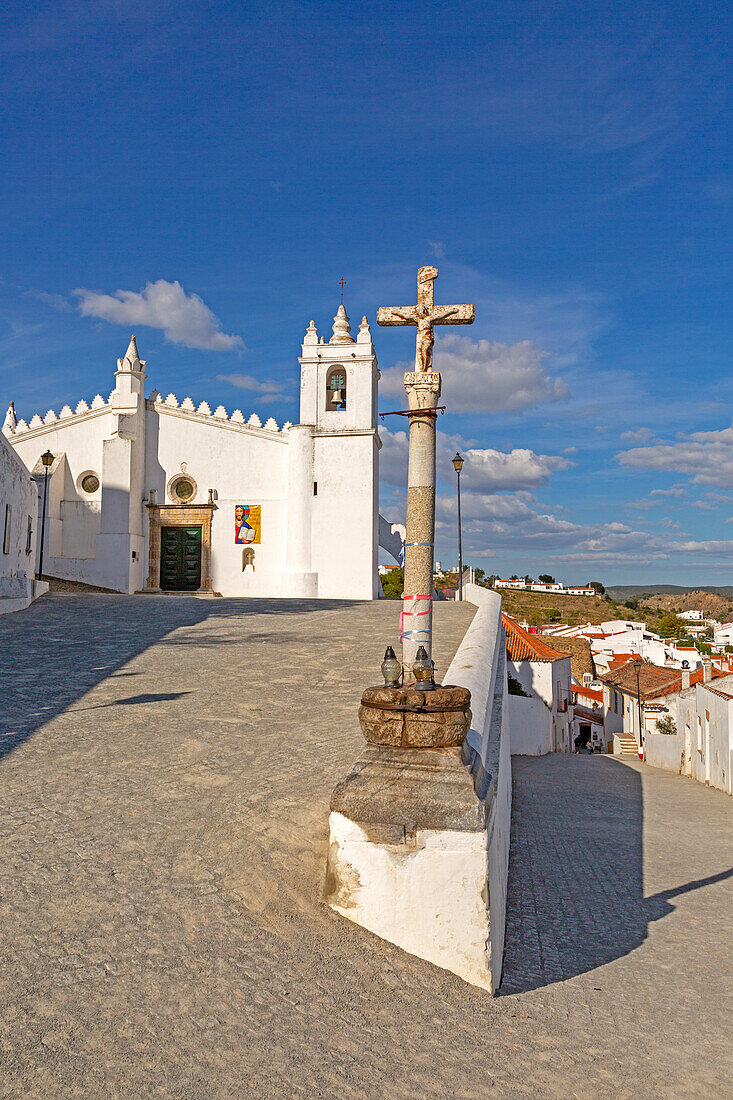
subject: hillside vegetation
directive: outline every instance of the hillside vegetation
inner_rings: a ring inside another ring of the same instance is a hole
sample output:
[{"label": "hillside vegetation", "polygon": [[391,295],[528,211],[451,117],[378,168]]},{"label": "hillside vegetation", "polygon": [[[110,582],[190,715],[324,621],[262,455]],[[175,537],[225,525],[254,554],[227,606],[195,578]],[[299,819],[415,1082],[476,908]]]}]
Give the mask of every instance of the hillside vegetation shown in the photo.
[{"label": "hillside vegetation", "polygon": [[554,593],[538,593],[506,589],[499,591],[502,598],[502,608],[507,614],[520,619],[526,619],[532,625],[542,625],[553,622],[577,625],[589,622],[595,624],[617,617],[613,607],[605,597],[593,596],[572,596]]},{"label": "hillside vegetation", "polygon": [[686,610],[700,609],[708,616],[724,621],[733,621],[733,600],[715,593],[700,591],[667,595],[654,594],[641,597],[630,597],[625,600],[616,600],[608,595],[602,597],[576,596],[508,590],[501,590],[503,610],[516,618],[525,619],[532,625],[544,625],[555,622],[574,626],[587,623],[598,624],[604,621],[619,619],[644,621],[652,631],[657,632],[662,618],[671,612],[676,613]]}]

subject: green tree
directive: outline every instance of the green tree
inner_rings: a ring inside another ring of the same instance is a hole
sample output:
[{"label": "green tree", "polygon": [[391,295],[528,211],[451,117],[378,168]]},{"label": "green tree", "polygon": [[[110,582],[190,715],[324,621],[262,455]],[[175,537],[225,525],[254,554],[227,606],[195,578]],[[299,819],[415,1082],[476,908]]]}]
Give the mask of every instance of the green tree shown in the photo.
[{"label": "green tree", "polygon": [[657,732],[667,735],[676,735],[677,731],[676,724],[674,720],[670,714],[665,714],[656,721],[656,726]]},{"label": "green tree", "polygon": [[542,574],[538,577],[540,583],[549,584],[556,583],[554,577],[548,574]]},{"label": "green tree", "polygon": [[592,587],[599,596],[603,596],[605,593],[605,589],[604,584],[594,581],[589,582],[587,587]]},{"label": "green tree", "polygon": [[392,569],[389,573],[382,575],[382,587],[385,598],[399,599],[402,595],[404,582],[403,568],[397,567]]},{"label": "green tree", "polygon": [[511,695],[525,697],[529,697],[522,687],[521,683],[509,673],[507,674],[508,680],[508,694]]},{"label": "green tree", "polygon": [[659,632],[661,636],[678,638],[683,635],[686,628],[684,623],[673,613],[664,614],[659,623]]}]

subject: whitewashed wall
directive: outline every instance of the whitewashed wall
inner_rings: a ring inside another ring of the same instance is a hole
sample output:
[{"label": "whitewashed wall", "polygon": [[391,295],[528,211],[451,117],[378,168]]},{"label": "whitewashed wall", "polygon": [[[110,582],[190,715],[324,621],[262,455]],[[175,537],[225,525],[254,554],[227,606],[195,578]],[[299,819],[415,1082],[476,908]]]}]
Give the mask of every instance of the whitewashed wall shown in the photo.
[{"label": "whitewashed wall", "polygon": [[542,699],[534,697],[527,698],[509,694],[507,698],[508,712],[508,724],[510,732],[511,751],[512,755],[543,755],[553,751],[553,728],[551,711]]},{"label": "whitewashed wall", "polygon": [[[176,503],[166,492],[169,480],[182,473],[182,463],[198,490],[188,503],[207,504],[210,488],[218,492],[217,508],[212,519],[212,582],[214,590],[228,596],[278,596],[285,560],[287,463],[288,451],[287,434],[234,424],[211,417],[199,416],[148,401],[146,444],[145,492],[155,488],[159,505]],[[234,542],[235,507],[239,504],[261,506],[261,543],[252,547],[255,555],[254,570],[250,567],[243,571],[243,547]],[[147,577],[147,551],[144,571]]]},{"label": "whitewashed wall", "polygon": [[[569,656],[555,661],[532,661],[508,662],[508,670],[520,683],[530,697],[543,702],[549,722],[549,736],[546,731],[546,719],[538,707],[525,707],[525,720],[529,725],[526,730],[526,735],[518,730],[516,736],[512,726],[512,753],[531,755],[554,751],[570,751],[572,718],[570,705],[572,682],[571,660]],[[543,744],[549,746],[536,753],[533,748]],[[510,697],[521,703],[525,701],[520,697]],[[515,710],[518,716],[521,708],[517,706]]]},{"label": "whitewashed wall", "polygon": [[[0,614],[23,609],[28,606],[34,595],[35,549],[37,530],[37,492],[36,487],[23,463],[13,451],[0,431]],[[4,552],[6,509],[10,505],[8,554]],[[28,550],[28,523],[30,517],[32,528],[31,542]]]},{"label": "whitewashed wall", "polygon": [[684,758],[684,736],[679,732],[675,735],[665,735],[658,733],[648,733],[645,739],[644,754],[644,760],[649,765],[678,774],[682,773]]},{"label": "whitewashed wall", "polygon": [[507,702],[506,640],[501,618],[501,596],[474,583],[464,587],[464,599],[475,604],[478,610],[444,678],[444,683],[467,687],[471,692],[472,723],[466,741],[475,754],[473,766],[478,793],[485,791],[491,799],[487,827],[487,861],[489,916],[489,961],[492,988],[495,993],[500,985],[503,962],[506,916],[506,904],[511,826],[511,752]]}]

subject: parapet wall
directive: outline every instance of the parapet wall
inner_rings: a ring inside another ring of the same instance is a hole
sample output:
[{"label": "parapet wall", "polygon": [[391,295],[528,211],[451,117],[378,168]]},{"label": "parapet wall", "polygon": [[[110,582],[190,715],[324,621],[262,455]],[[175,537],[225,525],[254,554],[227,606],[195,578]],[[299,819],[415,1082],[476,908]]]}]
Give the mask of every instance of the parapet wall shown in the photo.
[{"label": "parapet wall", "polygon": [[500,983],[503,965],[511,820],[511,752],[506,683],[506,640],[501,618],[501,597],[495,592],[471,583],[464,587],[464,599],[476,605],[478,610],[445,676],[445,682],[468,688],[471,692],[472,721],[464,748],[466,757],[473,770],[477,794],[489,800],[487,831],[491,986],[495,993]]},{"label": "parapet wall", "polygon": [[[368,743],[359,760],[334,790],[331,801],[329,854],[324,897],[335,911],[409,952],[453,972],[474,985],[495,993],[502,977],[511,809],[511,758],[506,716],[506,648],[500,596],[470,583],[464,593],[479,608],[446,675],[444,682],[471,690],[471,726],[463,745],[437,740],[429,701],[412,706],[411,720],[419,737],[395,742],[367,736],[364,704],[360,716]],[[386,710],[400,709],[394,701]]]}]

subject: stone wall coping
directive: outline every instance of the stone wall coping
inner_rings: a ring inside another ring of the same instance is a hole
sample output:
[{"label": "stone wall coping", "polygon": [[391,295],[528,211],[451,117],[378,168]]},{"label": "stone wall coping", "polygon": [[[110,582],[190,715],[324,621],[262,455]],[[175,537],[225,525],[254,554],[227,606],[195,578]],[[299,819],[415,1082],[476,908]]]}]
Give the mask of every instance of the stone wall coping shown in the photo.
[{"label": "stone wall coping", "polygon": [[460,748],[434,749],[426,748],[406,749],[367,745],[348,776],[336,785],[332,794],[330,809],[361,825],[399,826],[410,832],[420,829],[479,832],[486,828],[488,804],[477,798],[471,771],[466,767]]}]

